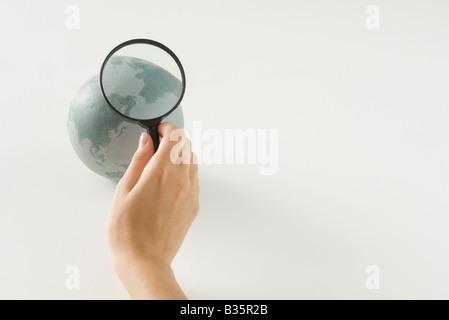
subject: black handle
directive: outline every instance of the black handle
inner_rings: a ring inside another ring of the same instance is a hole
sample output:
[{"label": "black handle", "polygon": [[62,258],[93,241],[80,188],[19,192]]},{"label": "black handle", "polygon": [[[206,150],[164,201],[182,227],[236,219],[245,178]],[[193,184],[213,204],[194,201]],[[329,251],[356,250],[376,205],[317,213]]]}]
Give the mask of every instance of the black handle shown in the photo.
[{"label": "black handle", "polygon": [[155,153],[158,149],[160,142],[159,134],[158,131],[158,127],[156,126],[150,126],[147,128],[148,132],[148,133],[151,137],[153,141],[154,147],[154,151]]}]

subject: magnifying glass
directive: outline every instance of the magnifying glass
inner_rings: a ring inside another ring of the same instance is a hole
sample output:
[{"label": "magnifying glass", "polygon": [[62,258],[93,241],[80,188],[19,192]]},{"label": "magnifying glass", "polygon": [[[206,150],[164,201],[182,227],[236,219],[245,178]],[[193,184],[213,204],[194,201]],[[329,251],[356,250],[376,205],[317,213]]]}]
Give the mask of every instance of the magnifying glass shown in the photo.
[{"label": "magnifying glass", "polygon": [[184,96],[186,82],[184,70],[178,57],[166,46],[156,41],[147,39],[133,39],[120,44],[109,53],[102,64],[99,78],[101,91],[108,105],[113,112],[125,120],[139,125],[147,130],[153,140],[155,152],[157,151],[160,141],[157,127],[163,119],[176,109]]}]

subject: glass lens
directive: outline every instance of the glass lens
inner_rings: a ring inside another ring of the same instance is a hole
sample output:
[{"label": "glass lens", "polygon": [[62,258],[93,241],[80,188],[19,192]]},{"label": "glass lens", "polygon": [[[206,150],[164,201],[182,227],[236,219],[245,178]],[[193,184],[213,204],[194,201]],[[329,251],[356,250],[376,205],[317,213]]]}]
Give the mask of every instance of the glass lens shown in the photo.
[{"label": "glass lens", "polygon": [[181,98],[183,87],[181,71],[172,56],[162,49],[150,44],[137,43],[131,44],[120,49],[111,56],[104,66],[102,77],[101,79],[105,95],[109,102],[117,111],[126,116],[139,120],[153,119],[162,116],[171,110],[178,102]]}]

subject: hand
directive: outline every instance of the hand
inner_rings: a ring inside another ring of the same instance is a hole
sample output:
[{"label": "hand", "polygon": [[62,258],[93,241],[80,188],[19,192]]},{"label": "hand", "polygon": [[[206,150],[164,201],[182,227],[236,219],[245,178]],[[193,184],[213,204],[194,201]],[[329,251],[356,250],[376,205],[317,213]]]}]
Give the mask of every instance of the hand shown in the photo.
[{"label": "hand", "polygon": [[[151,137],[144,132],[140,139],[138,148],[124,176],[117,185],[108,224],[108,239],[115,268],[121,280],[133,299],[186,299],[176,281],[171,268],[171,264],[183,241],[188,230],[199,210],[199,183],[197,175],[197,167],[195,155],[190,152],[190,141],[183,137],[182,142],[169,140],[172,131],[180,129],[168,123],[159,125],[159,133],[162,139],[158,150],[155,154]],[[186,151],[190,153],[190,164],[174,164],[170,158],[170,152],[174,147],[178,148],[184,142],[183,155],[185,159]]]}]

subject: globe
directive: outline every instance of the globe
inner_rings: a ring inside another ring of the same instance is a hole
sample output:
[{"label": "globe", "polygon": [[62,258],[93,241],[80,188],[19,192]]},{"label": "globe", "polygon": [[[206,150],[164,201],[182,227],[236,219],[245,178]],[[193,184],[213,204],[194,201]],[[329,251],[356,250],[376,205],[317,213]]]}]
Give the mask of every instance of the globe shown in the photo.
[{"label": "globe", "polygon": [[[85,165],[94,172],[106,178],[116,181],[120,180],[128,167],[132,157],[137,148],[140,135],[145,129],[136,124],[124,120],[111,111],[102,94],[100,88],[98,74],[90,79],[79,89],[70,106],[68,116],[67,126],[69,139],[76,154]],[[141,81],[138,94],[144,97],[151,97],[156,100],[160,97],[166,96],[169,89],[179,87],[170,83],[165,86],[152,86],[150,81],[144,81],[155,77],[159,77],[169,72],[150,63],[144,64],[142,60],[129,57],[121,57],[128,67],[126,71],[134,74],[137,81]],[[179,106],[162,121],[169,122],[183,129],[184,123],[182,108]],[[171,75],[162,77],[167,82],[179,81]],[[139,99],[139,97],[128,97],[123,97],[132,104],[132,99]],[[120,95],[115,95],[116,99],[121,99]]]}]

